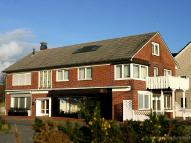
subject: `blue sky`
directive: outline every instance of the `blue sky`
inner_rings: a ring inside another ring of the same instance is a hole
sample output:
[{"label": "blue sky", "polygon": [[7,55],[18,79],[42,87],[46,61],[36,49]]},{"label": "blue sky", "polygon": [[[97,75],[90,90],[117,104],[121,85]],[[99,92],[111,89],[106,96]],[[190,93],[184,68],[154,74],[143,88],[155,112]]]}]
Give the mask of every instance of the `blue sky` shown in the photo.
[{"label": "blue sky", "polygon": [[[190,9],[191,1],[187,0],[119,0],[1,0],[0,3],[0,49],[4,43],[4,47],[9,48],[11,40],[13,45],[17,48],[11,50],[19,51],[19,47],[22,47],[19,52],[0,59],[7,59],[11,61],[4,66],[4,68],[19,57],[30,51],[32,47],[37,47],[39,42],[46,41],[49,43],[49,47],[54,47],[79,43],[97,40],[112,38],[148,32],[159,31],[172,52],[177,52],[187,44],[191,39],[191,14]],[[1,39],[11,39],[5,43]],[[19,38],[15,35],[18,33],[21,35]]]}]

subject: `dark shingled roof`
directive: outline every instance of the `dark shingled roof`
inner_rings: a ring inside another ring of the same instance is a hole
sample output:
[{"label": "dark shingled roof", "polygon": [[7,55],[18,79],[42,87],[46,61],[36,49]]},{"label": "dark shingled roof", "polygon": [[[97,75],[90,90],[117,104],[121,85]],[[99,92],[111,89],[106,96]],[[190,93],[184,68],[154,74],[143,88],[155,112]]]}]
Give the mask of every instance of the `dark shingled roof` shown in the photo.
[{"label": "dark shingled roof", "polygon": [[[112,39],[93,42],[85,43],[74,45],[62,47],[43,50],[37,52],[33,55],[32,53],[28,55],[14,64],[5,69],[4,72],[10,72],[23,71],[41,69],[49,68],[64,67],[93,64],[100,63],[111,63],[117,61],[129,60],[139,49],[141,49],[144,44],[152,37],[157,33],[155,32],[151,33],[148,33],[137,35],[119,38]],[[76,50],[87,46],[91,46],[91,45],[95,46],[96,44],[98,47],[95,51],[80,53],[75,53]]]}]

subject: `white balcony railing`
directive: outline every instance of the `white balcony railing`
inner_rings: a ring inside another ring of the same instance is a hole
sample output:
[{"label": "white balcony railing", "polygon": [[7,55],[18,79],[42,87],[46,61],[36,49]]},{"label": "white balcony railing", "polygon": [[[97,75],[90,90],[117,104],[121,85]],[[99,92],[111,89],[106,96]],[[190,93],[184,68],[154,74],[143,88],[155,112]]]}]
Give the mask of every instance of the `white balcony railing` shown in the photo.
[{"label": "white balcony railing", "polygon": [[189,88],[189,78],[185,78],[172,76],[159,76],[157,77],[147,77],[146,82],[146,87],[149,89],[168,89],[166,88],[177,89],[188,90]]}]

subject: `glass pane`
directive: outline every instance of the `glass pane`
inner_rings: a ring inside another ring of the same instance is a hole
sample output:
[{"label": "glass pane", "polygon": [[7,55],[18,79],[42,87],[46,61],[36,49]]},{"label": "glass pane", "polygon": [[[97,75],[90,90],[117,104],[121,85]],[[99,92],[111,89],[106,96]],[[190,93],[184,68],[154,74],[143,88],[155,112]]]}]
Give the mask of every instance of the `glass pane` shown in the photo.
[{"label": "glass pane", "polygon": [[155,54],[155,49],[154,51],[155,47],[154,49],[154,44],[152,44],[152,54]]},{"label": "glass pane", "polygon": [[117,79],[122,78],[122,65],[117,65],[116,68],[116,77]]},{"label": "glass pane", "polygon": [[164,96],[164,108],[167,108],[166,101],[166,96]]},{"label": "glass pane", "polygon": [[79,71],[79,79],[85,79],[85,68],[80,68]]},{"label": "glass pane", "polygon": [[24,97],[20,97],[20,107],[18,108],[25,108],[25,98]]},{"label": "glass pane", "polygon": [[149,95],[145,95],[145,108],[149,108]]},{"label": "glass pane", "polygon": [[69,75],[69,71],[68,70],[64,70],[64,80],[68,80],[69,78],[68,79]]},{"label": "glass pane", "polygon": [[44,110],[45,108],[45,101],[43,99],[41,102],[41,110]]},{"label": "glass pane", "polygon": [[141,78],[146,79],[147,75],[147,68],[145,66],[141,66]]},{"label": "glass pane", "polygon": [[93,68],[90,67],[86,68],[86,77],[87,79],[91,79],[92,77],[92,69]]},{"label": "glass pane", "polygon": [[43,80],[44,84],[44,87],[47,87],[47,71],[44,71],[44,82]]},{"label": "glass pane", "polygon": [[155,77],[158,76],[158,68],[154,67],[154,75]]},{"label": "glass pane", "polygon": [[31,73],[25,73],[25,81],[24,85],[30,85],[31,83]]},{"label": "glass pane", "polygon": [[157,110],[161,110],[161,107],[160,100],[157,100]]},{"label": "glass pane", "polygon": [[159,45],[157,44],[155,44],[155,54],[158,55],[159,55]]},{"label": "glass pane", "polygon": [[14,98],[14,107],[17,108],[18,108],[18,98],[16,98],[18,97]]},{"label": "glass pane", "polygon": [[43,87],[43,71],[40,71],[40,87]]},{"label": "glass pane", "polygon": [[156,110],[156,100],[153,100],[153,110]]},{"label": "glass pane", "polygon": [[47,85],[50,89],[51,85],[51,71],[50,70],[46,72],[48,73],[47,77],[48,79],[47,80],[48,84],[47,82],[48,85]]},{"label": "glass pane", "polygon": [[63,70],[58,70],[57,72],[57,76],[58,80],[63,80]]},{"label": "glass pane", "polygon": [[135,78],[139,78],[139,65],[133,65],[133,77]]},{"label": "glass pane", "polygon": [[130,65],[124,65],[124,77],[126,78],[130,77]]},{"label": "glass pane", "polygon": [[27,109],[31,109],[31,97],[27,97],[26,100],[26,107]]},{"label": "glass pane", "polygon": [[143,96],[144,95],[140,94],[139,93],[138,98],[139,109],[142,109],[143,107]]},{"label": "glass pane", "polygon": [[49,109],[49,100],[46,100],[46,109]]},{"label": "glass pane", "polygon": [[171,96],[167,96],[167,108],[170,109],[171,107]]}]

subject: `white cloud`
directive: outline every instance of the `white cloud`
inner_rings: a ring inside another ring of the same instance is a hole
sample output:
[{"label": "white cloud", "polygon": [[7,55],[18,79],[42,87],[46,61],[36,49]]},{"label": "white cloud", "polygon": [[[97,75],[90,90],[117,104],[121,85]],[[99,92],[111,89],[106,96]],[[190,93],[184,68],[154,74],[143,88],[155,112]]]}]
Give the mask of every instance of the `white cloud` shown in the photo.
[{"label": "white cloud", "polygon": [[32,48],[37,47],[32,42],[35,36],[33,34],[30,30],[24,29],[15,29],[15,30],[4,33],[0,33],[0,71],[4,70],[6,68],[10,65],[14,63],[21,56],[25,55],[25,51],[26,52],[32,51]]}]

